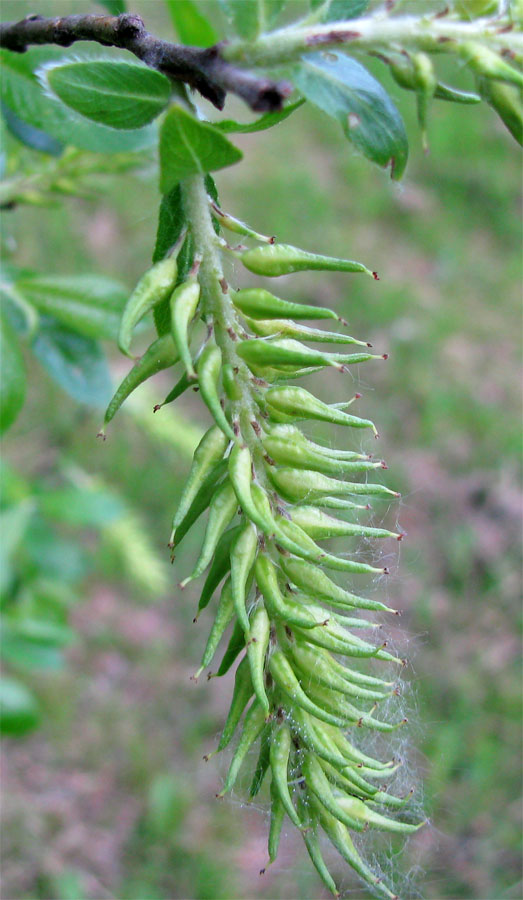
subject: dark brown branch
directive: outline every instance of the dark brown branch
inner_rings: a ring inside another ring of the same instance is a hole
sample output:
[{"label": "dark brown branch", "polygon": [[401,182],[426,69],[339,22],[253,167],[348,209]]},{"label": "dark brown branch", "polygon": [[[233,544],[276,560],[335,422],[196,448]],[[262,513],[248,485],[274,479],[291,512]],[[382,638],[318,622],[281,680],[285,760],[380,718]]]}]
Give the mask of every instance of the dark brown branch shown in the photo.
[{"label": "dark brown branch", "polygon": [[291,85],[283,81],[276,82],[268,78],[258,76],[232,65],[220,56],[221,44],[205,49],[173,44],[155,37],[147,31],[140,16],[131,14],[123,14],[118,16],[74,15],[58,18],[48,18],[32,15],[18,22],[0,24],[0,47],[19,53],[25,52],[30,44],[56,44],[67,47],[78,41],[93,41],[100,44],[128,50],[148,66],[162,72],[172,80],[181,81],[196,89],[219,109],[223,108],[226,94],[230,92],[240,96],[253,111],[266,112],[279,110],[292,89]]}]

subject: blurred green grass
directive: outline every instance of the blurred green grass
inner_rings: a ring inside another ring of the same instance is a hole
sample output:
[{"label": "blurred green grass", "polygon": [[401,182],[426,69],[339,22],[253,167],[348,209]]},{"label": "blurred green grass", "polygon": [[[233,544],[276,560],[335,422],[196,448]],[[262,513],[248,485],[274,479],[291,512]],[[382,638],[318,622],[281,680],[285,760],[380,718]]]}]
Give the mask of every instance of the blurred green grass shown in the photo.
[{"label": "blurred green grass", "polygon": [[[362,368],[356,379],[362,411],[378,423],[390,481],[403,492],[401,506],[386,513],[408,532],[398,572],[378,590],[402,610],[403,653],[413,659],[409,679],[415,699],[410,735],[432,825],[414,837],[391,867],[418,874],[418,887],[407,885],[405,896],[499,900],[520,897],[520,736],[519,601],[521,485],[520,426],[521,233],[519,152],[488,110],[435,104],[430,123],[430,156],[422,156],[411,98],[390,87],[408,123],[412,152],[404,183],[398,186],[353,153],[332,121],[305,108],[272,132],[238,137],[246,161],[218,176],[222,206],[259,229],[311,250],[360,258],[381,273],[376,285],[340,276],[299,276],[282,282],[282,294],[334,305],[350,322],[351,332],[391,355],[387,364]],[[205,638],[205,621],[192,625],[197,589],[176,590],[197,550],[198,536],[191,536],[176,558],[168,594],[160,601],[128,586],[114,561],[89,577],[74,619],[80,635],[65,672],[34,679],[46,713],[37,735],[6,745],[4,890],[6,898],[169,900],[173,898],[315,898],[323,895],[296,836],[288,833],[281,858],[262,880],[257,873],[265,863],[266,812],[214,801],[224,762],[203,763],[226,712],[231,684],[191,684]],[[183,448],[152,439],[137,418],[118,416],[104,445],[96,442],[97,414],[74,406],[35,366],[28,405],[5,443],[5,456],[25,474],[51,480],[65,459],[102,478],[144,516],[150,541],[161,552],[189,461]],[[96,201],[67,199],[58,209],[15,209],[4,226],[16,245],[14,261],[50,272],[100,271],[132,285],[147,266],[154,240],[157,194],[153,172],[108,181],[105,193]],[[169,33],[161,3],[141,2],[132,5],[153,29]],[[176,412],[201,425],[207,421],[197,397],[181,401]],[[33,11],[34,3],[3,1],[3,19]],[[37,11],[55,14],[71,11],[71,4],[45,1]],[[161,376],[155,389],[161,400],[170,382]],[[366,893],[345,874],[352,897]],[[328,398],[326,381],[315,379],[319,393]],[[89,3],[74,3],[75,10],[91,9]],[[244,112],[234,103],[226,114]],[[378,62],[372,67],[389,83]],[[458,83],[471,87],[463,71]]]}]

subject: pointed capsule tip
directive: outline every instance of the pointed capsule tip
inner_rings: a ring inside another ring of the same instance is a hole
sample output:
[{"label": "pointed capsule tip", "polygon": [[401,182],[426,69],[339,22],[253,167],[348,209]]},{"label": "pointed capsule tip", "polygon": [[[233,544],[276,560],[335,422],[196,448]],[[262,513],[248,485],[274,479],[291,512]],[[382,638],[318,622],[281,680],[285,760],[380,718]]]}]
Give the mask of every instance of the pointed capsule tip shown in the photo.
[{"label": "pointed capsule tip", "polygon": [[389,354],[387,353],[383,354],[382,354],[381,358],[384,360],[388,360],[389,356]]},{"label": "pointed capsule tip", "polygon": [[376,271],[372,271],[372,275],[375,281],[376,280],[380,280],[377,272]]},{"label": "pointed capsule tip", "polygon": [[372,343],[367,341],[368,342],[365,342],[367,347],[372,348]]},{"label": "pointed capsule tip", "polygon": [[101,438],[104,442],[106,439],[106,434],[103,428],[97,433],[96,437],[99,438]]},{"label": "pointed capsule tip", "polygon": [[362,395],[361,393],[355,393],[354,398],[354,400],[359,399],[361,399]]},{"label": "pointed capsule tip", "polygon": [[163,404],[156,404],[153,408],[153,413],[155,413],[160,409],[162,408]]}]

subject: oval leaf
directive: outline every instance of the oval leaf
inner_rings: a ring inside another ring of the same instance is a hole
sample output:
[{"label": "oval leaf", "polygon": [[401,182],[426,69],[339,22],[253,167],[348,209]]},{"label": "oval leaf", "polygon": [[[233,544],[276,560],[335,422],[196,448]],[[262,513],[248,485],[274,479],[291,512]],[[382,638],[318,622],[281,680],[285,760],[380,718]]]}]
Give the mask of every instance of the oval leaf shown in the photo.
[{"label": "oval leaf", "polygon": [[0,681],[0,727],[3,735],[20,735],[36,727],[39,720],[38,704],[35,698],[21,682],[10,678],[2,677]]},{"label": "oval leaf", "polygon": [[391,99],[384,89],[361,64],[348,56],[329,53],[328,57],[318,53],[304,58],[294,71],[294,81],[301,93],[314,104],[339,121],[347,137],[367,158],[381,166],[391,165],[391,176],[395,179],[401,178],[406,165],[408,154],[408,143],[403,120]]},{"label": "oval leaf", "polygon": [[0,316],[0,433],[4,432],[12,425],[24,403],[26,386],[26,378],[24,365],[16,334],[4,316]]},{"label": "oval leaf", "polygon": [[297,101],[287,106],[279,111],[267,113],[250,123],[241,123],[230,119],[220,121],[213,124],[225,133],[250,133],[265,130],[279,124],[287,118],[296,110],[304,104],[305,100],[302,98]]},{"label": "oval leaf", "polygon": [[111,379],[105,358],[98,344],[94,341],[70,330],[49,319],[43,320],[39,331],[33,343],[33,350],[40,362],[56,382],[77,401],[96,407],[106,407],[112,393]]},{"label": "oval leaf", "polygon": [[207,47],[216,43],[218,39],[212,26],[205,17],[201,10],[193,0],[165,0],[170,16],[173,25],[181,42],[192,46]]},{"label": "oval leaf", "polygon": [[24,277],[17,280],[15,287],[34,307],[44,314],[51,315],[64,325],[88,338],[116,340],[118,334],[120,317],[128,297],[128,291],[120,283],[101,276],[87,275],[75,276],[46,276]]},{"label": "oval leaf", "polygon": [[64,59],[64,51],[53,47],[34,47],[22,54],[0,49],[1,76],[0,81],[0,96],[4,103],[24,122],[45,132],[63,143],[93,152],[110,153],[137,151],[156,143],[156,128],[150,125],[130,132],[119,131],[101,124],[90,121],[45,94],[34,72],[36,68],[51,61]]},{"label": "oval leaf", "polygon": [[40,70],[40,76],[54,93],[64,104],[83,116],[115,129],[131,130],[139,128],[149,123],[159,115],[167,105],[171,91],[168,79],[160,73],[145,66],[119,61],[96,61],[70,62],[63,65],[55,64]]},{"label": "oval leaf", "polygon": [[167,114],[161,128],[160,137],[160,186],[163,193],[167,193],[182,179],[191,175],[202,174],[229,166],[239,161],[243,154],[214,126],[197,120],[178,105],[173,105]]}]

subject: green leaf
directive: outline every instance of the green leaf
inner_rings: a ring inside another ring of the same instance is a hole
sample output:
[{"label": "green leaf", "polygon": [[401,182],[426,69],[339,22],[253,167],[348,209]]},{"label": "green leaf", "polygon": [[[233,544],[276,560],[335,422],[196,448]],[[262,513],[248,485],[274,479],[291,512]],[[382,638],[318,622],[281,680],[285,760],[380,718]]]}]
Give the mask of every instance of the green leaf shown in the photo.
[{"label": "green leaf", "polygon": [[100,4],[106,8],[112,15],[119,15],[126,12],[126,5],[125,0],[99,0]]},{"label": "green leaf", "polygon": [[40,78],[65,105],[85,117],[115,129],[131,130],[139,128],[151,122],[165,109],[171,93],[169,80],[162,74],[145,66],[121,61],[99,61],[95,60],[54,65],[40,70]]},{"label": "green leaf", "polygon": [[[11,585],[14,575],[14,569],[12,565],[12,559],[24,537],[34,510],[34,505],[31,500],[26,499],[15,505],[0,511],[0,533],[2,537],[0,544],[0,594],[5,593]],[[2,471],[2,481],[4,500],[5,501],[6,476]]]},{"label": "green leaf", "polygon": [[259,19],[258,0],[218,0],[218,4],[229,24],[236,34],[245,39],[250,40],[256,38],[259,32]]},{"label": "green leaf", "polygon": [[272,127],[282,122],[305,103],[305,99],[302,98],[279,111],[275,112],[267,113],[251,123],[243,124],[230,119],[214,123],[215,127],[226,133],[250,133],[264,130]]},{"label": "green leaf", "polygon": [[181,233],[186,222],[185,214],[183,209],[180,184],[176,184],[174,188],[163,196],[160,205],[155,247],[151,261],[155,263],[163,259],[171,248],[176,242]]},{"label": "green leaf", "polygon": [[72,276],[28,276],[20,278],[15,282],[15,289],[40,312],[54,317],[62,324],[88,338],[115,340],[118,334],[120,317],[128,297],[128,290],[118,282],[102,276],[90,275],[74,275]]},{"label": "green leaf", "polygon": [[26,561],[24,571],[36,570],[37,576],[43,576],[54,581],[68,584],[78,581],[86,575],[89,569],[89,560],[85,552],[77,541],[65,539],[58,535],[46,520],[36,514],[32,519],[26,532],[23,549],[29,565]]},{"label": "green leaf", "polygon": [[222,12],[235,33],[246,40],[254,40],[260,32],[267,30],[273,23],[285,5],[285,0],[217,0]]},{"label": "green leaf", "polygon": [[212,26],[193,0],[165,0],[173,26],[181,43],[194,46],[207,47],[216,43],[218,38]]},{"label": "green leaf", "polygon": [[406,165],[408,154],[408,143],[403,120],[386,91],[368,72],[361,64],[349,57],[328,52],[328,56],[321,54],[308,55],[295,69],[294,82],[304,96],[325,112],[339,121],[347,138],[369,159],[381,166],[391,165],[391,176],[395,179],[401,178]]},{"label": "green leaf", "polygon": [[208,194],[215,203],[219,203],[219,199],[217,187],[215,182],[211,175],[207,174],[205,177],[205,187]]},{"label": "green leaf", "polygon": [[76,526],[100,528],[121,517],[125,512],[125,507],[120,499],[104,490],[95,490],[67,487],[47,492],[39,497],[39,508],[44,516]]},{"label": "green leaf", "polygon": [[314,9],[324,6],[320,20],[323,22],[328,22],[349,20],[362,15],[369,6],[369,0],[330,0],[330,2],[323,0],[311,0],[310,7]]},{"label": "green leaf", "polygon": [[44,642],[40,642],[28,639],[23,635],[19,634],[4,622],[2,628],[2,637],[1,652],[2,660],[16,669],[25,671],[50,669],[55,670],[62,668],[64,660],[61,649]]},{"label": "green leaf", "polygon": [[16,334],[4,315],[0,315],[0,433],[5,432],[13,423],[17,417],[24,403],[26,390],[26,378],[23,360]]},{"label": "green leaf", "polygon": [[21,119],[8,107],[6,103],[2,102],[1,107],[3,116],[9,131],[19,141],[34,150],[53,156],[60,157],[64,149],[62,144],[44,131],[40,129],[28,124]]},{"label": "green leaf", "polygon": [[21,55],[0,49],[1,76],[0,81],[0,98],[20,120],[47,133],[60,142],[93,152],[111,153],[139,151],[156,143],[156,129],[153,124],[131,132],[119,131],[88,120],[45,94],[34,72],[39,66],[53,60],[65,59],[63,50],[47,47],[34,47]]},{"label": "green leaf", "polygon": [[77,401],[98,408],[105,408],[112,394],[111,379],[105,358],[97,343],[91,339],[76,333],[62,326],[50,319],[43,319],[39,332],[33,342],[33,350],[35,355],[54,380]]},{"label": "green leaf", "polygon": [[0,677],[0,727],[3,734],[14,736],[20,735],[35,728],[38,724],[40,715],[37,702],[33,694],[19,681],[12,678]]},{"label": "green leaf", "polygon": [[202,174],[224,168],[237,162],[242,158],[242,153],[214,126],[197,120],[178,105],[173,105],[169,110],[161,127],[160,136],[160,186],[163,194],[169,192],[182,179],[195,174]]}]

